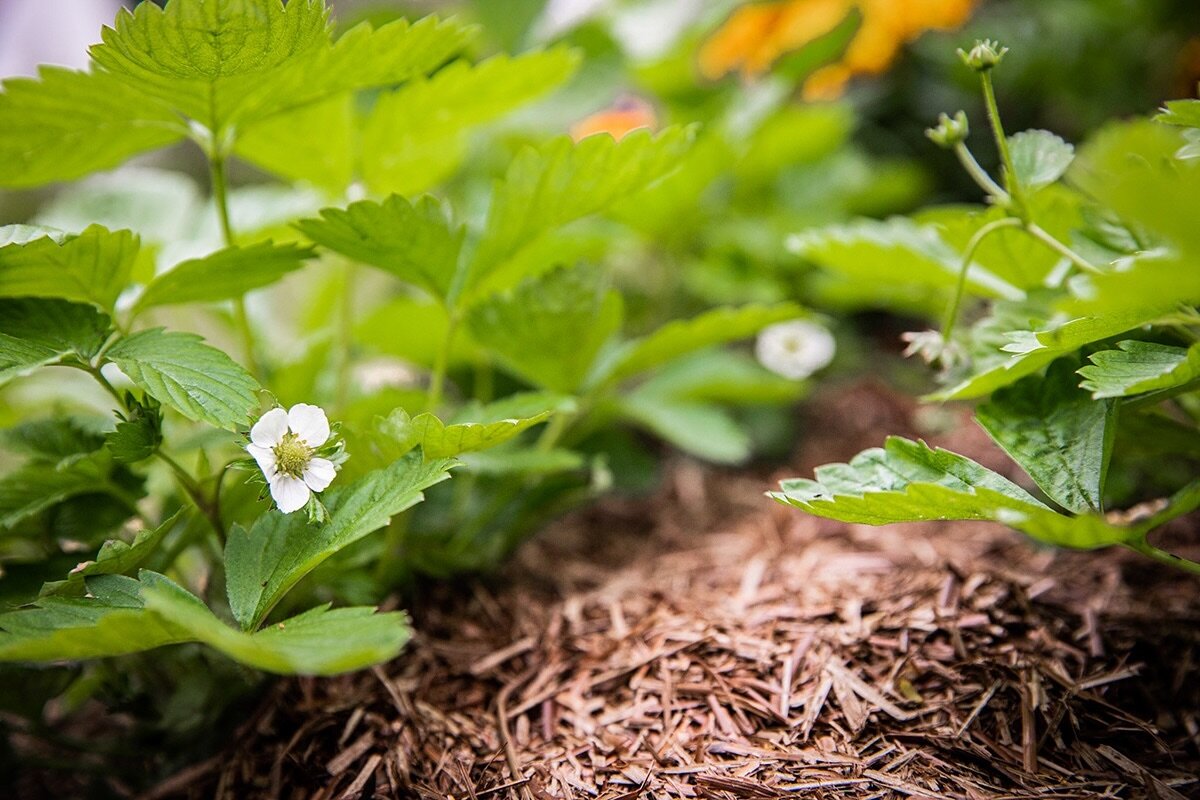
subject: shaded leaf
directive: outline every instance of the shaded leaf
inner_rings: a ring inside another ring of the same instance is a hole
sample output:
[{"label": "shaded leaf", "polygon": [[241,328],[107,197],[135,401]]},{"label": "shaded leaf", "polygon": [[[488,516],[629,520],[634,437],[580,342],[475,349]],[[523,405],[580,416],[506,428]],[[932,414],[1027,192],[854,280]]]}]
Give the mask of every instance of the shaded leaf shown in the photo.
[{"label": "shaded leaf", "polygon": [[618,329],[621,319],[620,297],[608,289],[607,281],[597,268],[580,267],[572,269],[560,269],[524,282],[514,290],[494,297],[470,311],[467,324],[475,341],[495,354],[512,372],[537,385],[555,392],[573,393],[581,386],[601,348]]},{"label": "shaded leaf", "polygon": [[180,510],[155,528],[140,530],[131,542],[115,539],[105,541],[94,559],[79,564],[64,580],[49,582],[42,586],[41,595],[83,595],[86,579],[101,575],[127,575],[140,567],[156,550],[166,536],[185,515]]},{"label": "shaded leaf", "polygon": [[1114,439],[1116,407],[1112,402],[1095,401],[1079,389],[1075,375],[1076,361],[1068,357],[1052,363],[1044,377],[1032,376],[994,393],[990,401],[978,409],[976,419],[1001,448],[1026,471],[1050,498],[1068,510],[1078,513],[1102,510],[1102,494]]},{"label": "shaded leaf", "polygon": [[753,336],[768,325],[796,318],[804,314],[803,309],[791,302],[771,305],[754,305],[737,308],[717,308],[690,319],[672,321],[649,335],[625,345],[604,376],[608,380],[620,380],[701,349]]}]

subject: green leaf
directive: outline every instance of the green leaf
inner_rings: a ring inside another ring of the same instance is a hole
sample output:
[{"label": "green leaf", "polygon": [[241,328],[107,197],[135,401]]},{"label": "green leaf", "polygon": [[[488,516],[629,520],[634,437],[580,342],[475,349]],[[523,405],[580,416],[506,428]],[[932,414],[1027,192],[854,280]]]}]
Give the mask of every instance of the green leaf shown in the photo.
[{"label": "green leaf", "polygon": [[[366,23],[351,29],[330,48],[287,68],[287,76],[266,93],[251,125],[241,127],[234,150],[239,156],[288,180],[309,182],[341,194],[364,168],[363,123],[353,91],[373,87],[388,87],[414,80],[438,67],[463,47],[472,31],[430,16],[410,26],[406,20],[398,20],[373,31]],[[424,168],[428,153],[416,154],[406,145],[394,142],[390,157],[407,160],[408,154],[419,157],[411,166],[417,173]],[[404,194],[426,188],[405,183]],[[417,116],[428,124],[434,115]],[[311,136],[313,130],[321,130],[321,137]],[[376,104],[391,95],[382,93]]]},{"label": "green leaf", "polygon": [[307,237],[318,244],[360,262],[380,268],[407,282],[425,289],[436,297],[444,299],[449,293],[463,239],[463,230],[452,226],[441,203],[433,196],[423,196],[415,205],[399,195],[393,195],[381,203],[370,201],[355,202],[345,209],[324,208],[319,219],[302,220],[295,225]]},{"label": "green leaf", "polygon": [[1181,127],[1200,128],[1200,100],[1192,99],[1168,101],[1161,112],[1154,119],[1158,122]]},{"label": "green leaf", "polygon": [[540,450],[529,448],[502,447],[492,450],[464,454],[462,461],[466,470],[475,474],[493,476],[545,476],[582,470],[586,465],[585,458],[579,453],[562,449]]},{"label": "green leaf", "polygon": [[112,168],[138,153],[172,144],[185,136],[186,128],[170,109],[106,74],[71,70],[42,65],[38,78],[9,78],[0,85],[0,164],[0,187],[22,188],[78,178],[95,171]]},{"label": "green leaf", "polygon": [[789,404],[799,399],[807,390],[808,384],[804,381],[791,380],[772,373],[750,356],[739,352],[716,349],[696,353],[669,363],[642,384],[639,388],[674,400],[695,401],[740,406]]},{"label": "green leaf", "polygon": [[[342,195],[353,182],[358,170],[359,155],[356,140],[359,116],[356,112],[356,98],[350,94],[340,94],[315,103],[309,104],[259,120],[239,132],[233,153],[242,159],[289,182],[304,182],[326,189],[335,196]],[[313,136],[312,131],[321,131],[320,136]]]},{"label": "green leaf", "polygon": [[616,142],[611,136],[591,136],[576,144],[567,138],[557,138],[537,150],[528,148],[517,155],[503,180],[496,186],[484,231],[469,269],[467,281],[468,301],[511,286],[524,276],[500,273],[504,264],[546,232],[581,218],[606,210],[617,201],[632,195],[671,173],[691,144],[691,131],[674,127],[654,136],[645,131],[636,131]]},{"label": "green leaf", "polygon": [[412,435],[421,446],[426,460],[452,458],[464,453],[490,449],[511,440],[526,430],[543,422],[563,406],[563,397],[538,393],[529,393],[524,396],[511,397],[488,406],[483,406],[458,415],[459,419],[475,419],[470,422],[457,422],[447,425],[431,413],[423,413],[410,420]]},{"label": "green leaf", "polygon": [[99,226],[91,226],[77,236],[64,238],[60,242],[49,236],[0,247],[0,296],[53,297],[93,304],[111,313],[118,295],[127,287],[140,247],[138,237],[129,231],[110,232]]},{"label": "green leaf", "polygon": [[816,468],[816,480],[798,479],[782,481],[780,491],[769,494],[773,499],[815,515],[844,522],[873,525],[932,520],[988,520],[1001,523],[1048,544],[1084,550],[1122,544],[1145,552],[1147,532],[1164,521],[1194,509],[1200,502],[1200,484],[1177,494],[1162,512],[1129,526],[1111,524],[1102,516],[1093,513],[1074,517],[1055,513],[1005,478],[962,456],[898,437],[890,437],[883,448],[874,448],[860,453],[848,464],[831,464]]},{"label": "green leaf", "polygon": [[186,630],[191,636],[243,664],[265,671],[280,674],[331,675],[356,670],[394,658],[404,647],[411,635],[407,617],[403,612],[376,613],[375,608],[363,607],[332,609],[324,604],[254,633],[239,631],[221,622],[198,598],[165,579],[146,586],[143,592],[146,608],[170,623]]},{"label": "green leaf", "polygon": [[701,349],[750,337],[769,325],[803,316],[804,310],[791,302],[769,305],[752,305],[739,308],[716,308],[691,319],[670,322],[650,335],[626,344],[604,376],[608,380],[621,380]]},{"label": "green leaf", "polygon": [[685,452],[705,460],[721,464],[741,464],[751,456],[751,441],[749,436],[721,407],[708,403],[679,399],[640,388],[619,400],[618,407],[623,416]]},{"label": "green leaf", "polygon": [[98,312],[91,306],[50,299],[21,298],[17,299],[0,298],[0,386],[13,378],[28,374],[38,367],[58,363],[71,356],[87,362],[100,350],[109,335],[110,325],[108,317]]},{"label": "green leaf", "polygon": [[[787,243],[791,251],[829,271],[866,287],[897,285],[905,288],[952,289],[956,286],[962,263],[962,255],[947,244],[935,227],[896,217],[885,221],[861,220],[845,225],[828,227],[792,236]],[[977,264],[973,263],[968,271],[967,286],[970,291],[983,297],[1019,299],[1025,295],[1021,290]]]},{"label": "green leaf", "polygon": [[1010,356],[947,389],[930,395],[927,399],[938,401],[982,397],[1037,371],[1059,358],[1073,353],[1083,346],[1121,334],[1147,323],[1168,310],[1169,308],[1150,309],[1144,308],[1096,317],[1082,317],[1036,331],[1014,331],[1008,334],[1009,343],[1001,349]]},{"label": "green leaf", "polygon": [[249,531],[239,526],[231,529],[225,550],[225,559],[230,606],[235,618],[247,630],[257,627],[271,610],[298,581],[335,553],[387,524],[391,518],[422,501],[424,490],[448,478],[452,462],[442,460],[423,463],[420,457],[413,454],[383,469],[372,472],[347,487],[329,491],[321,497],[330,514],[329,522],[319,527],[311,526],[303,514],[284,515],[274,510],[262,514]]},{"label": "green leaf", "polygon": [[259,385],[249,373],[222,352],[204,344],[199,336],[156,328],[136,333],[117,342],[106,354],[130,379],[157,400],[193,420],[205,422],[232,431],[247,427],[252,410],[257,409]]},{"label": "green leaf", "polygon": [[12,244],[26,244],[36,239],[49,238],[60,244],[66,239],[70,237],[69,233],[57,226],[14,224],[10,225],[0,226],[0,248]]},{"label": "green leaf", "polygon": [[122,9],[112,27],[103,29],[102,42],[91,49],[92,58],[101,68],[140,93],[152,97],[200,123],[210,131],[219,131],[236,117],[240,107],[253,107],[286,64],[328,46],[327,15],[323,2],[308,0],[285,4],[272,0],[192,0],[171,2],[163,8],[153,4],[141,4],[133,11]]},{"label": "green leaf", "polygon": [[580,61],[576,53],[564,47],[531,52],[515,57],[499,55],[474,65],[458,60],[428,78],[418,78],[395,91],[382,95],[361,126],[362,175],[373,192],[411,194],[426,190],[450,174],[465,153],[464,134],[471,128],[491,121],[549,92],[569,78]]},{"label": "green leaf", "polygon": [[128,165],[116,171],[95,175],[60,192],[39,208],[35,218],[38,223],[65,231],[81,231],[94,223],[111,230],[128,229],[138,234],[144,244],[173,244],[194,236],[198,218],[205,216],[207,198],[201,198],[199,188],[192,177],[181,172],[142,166]]},{"label": "green leaf", "polygon": [[1088,357],[1092,364],[1077,371],[1085,380],[1079,385],[1092,393],[1093,399],[1126,397],[1183,386],[1200,378],[1200,345],[1182,348],[1134,340],[1125,340],[1117,344],[1118,349],[1095,352]]},{"label": "green leaf", "polygon": [[101,575],[127,575],[140,567],[155,552],[166,536],[185,515],[180,510],[155,528],[139,530],[131,543],[117,539],[105,540],[94,559],[83,562],[72,569],[65,580],[49,582],[42,586],[41,596],[58,595],[83,595],[86,579]]},{"label": "green leaf", "polygon": [[56,465],[99,450],[104,444],[104,432],[109,422],[105,417],[54,416],[45,418],[29,420],[0,433],[0,443],[6,450],[25,457],[29,460]]},{"label": "green leaf", "polygon": [[598,268],[578,267],[573,269],[560,269],[526,281],[510,292],[496,296],[471,310],[468,323],[473,339],[496,355],[514,373],[536,385],[555,392],[573,393],[582,385],[600,350],[619,327],[622,313],[619,296],[607,289],[607,281]]},{"label": "green leaf", "polygon": [[[1200,254],[1200,231],[1195,224],[1194,210],[1200,202],[1200,164],[1195,160],[1179,160],[1176,153],[1186,142],[1177,129],[1145,121],[1109,125],[1093,136],[1081,150],[1072,173],[1072,181],[1103,206],[1115,212],[1121,219],[1163,238],[1171,245],[1193,258]],[[1182,277],[1191,278],[1190,289],[1193,293],[1200,282],[1193,264],[1185,263],[1178,271]],[[1136,270],[1129,277],[1136,282]]]},{"label": "green leaf", "polygon": [[119,490],[109,481],[110,459],[102,452],[65,460],[61,464],[29,463],[0,477],[0,530],[12,527],[23,520],[73,497],[95,493],[111,493],[125,498],[129,494]]},{"label": "green leaf", "polygon": [[241,297],[250,291],[270,285],[289,273],[301,267],[304,261],[314,256],[311,249],[289,243],[277,245],[268,241],[246,246],[233,246],[200,258],[184,261],[157,277],[147,285],[134,306],[135,314],[150,307],[186,303],[217,302]]},{"label": "green leaf", "polygon": [[[1016,228],[1001,228],[992,231],[977,246],[974,256],[974,263],[1022,290],[1029,291],[1043,289],[1053,277],[1063,257],[1024,231]],[[1040,226],[1060,241],[1071,242],[1073,233],[1084,226],[1083,198],[1076,192],[1061,184],[1048,186],[1026,199],[1027,210]],[[915,217],[918,222],[935,226],[944,241],[959,253],[964,252],[975,235],[983,226],[1004,218],[1006,211],[996,207],[984,209],[977,206],[943,206],[919,211]]]},{"label": "green leaf", "polygon": [[978,409],[976,419],[1001,448],[1026,471],[1050,498],[1068,510],[1078,513],[1102,510],[1102,496],[1115,433],[1116,405],[1110,401],[1094,401],[1078,387],[1075,372],[1078,363],[1071,357],[1052,363],[1044,377],[1032,376],[996,392],[990,401]]},{"label": "green leaf", "polygon": [[1074,159],[1074,147],[1058,136],[1045,130],[1027,130],[1009,137],[1008,142],[1017,182],[1028,191],[1036,191],[1057,181],[1066,171]]},{"label": "green leaf", "polygon": [[127,393],[126,404],[130,410],[128,417],[123,417],[113,432],[106,436],[105,445],[116,463],[133,463],[150,458],[158,449],[162,442],[162,416],[159,403],[151,397],[147,397],[142,401],[138,401],[131,393]]},{"label": "green leaf", "polygon": [[126,654],[184,642],[202,642],[247,666],[282,674],[330,675],[361,668],[396,656],[410,636],[405,615],[397,612],[377,614],[370,608],[329,609],[321,606],[258,633],[244,633],[223,624],[199,599],[162,575],[143,570],[138,579],[115,575],[101,575],[85,580],[90,598],[42,597],[34,607],[0,615],[0,661],[52,661],[88,659]]}]

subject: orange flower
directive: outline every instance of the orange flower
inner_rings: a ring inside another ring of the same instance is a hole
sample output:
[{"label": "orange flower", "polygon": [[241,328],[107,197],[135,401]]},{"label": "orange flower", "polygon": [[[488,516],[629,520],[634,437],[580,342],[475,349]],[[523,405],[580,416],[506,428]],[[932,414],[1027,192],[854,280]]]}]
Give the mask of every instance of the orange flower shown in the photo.
[{"label": "orange flower", "polygon": [[862,22],[842,59],[815,72],[805,83],[804,96],[810,99],[824,99],[839,96],[853,76],[879,74],[893,63],[901,47],[928,30],[945,30],[960,26],[970,15],[979,0],[778,0],[739,8],[699,51],[699,69],[706,78],[715,79],[738,69],[746,78],[762,74],[782,55],[798,49],[830,32],[856,7],[862,14]]},{"label": "orange flower", "polygon": [[635,130],[656,128],[657,118],[653,107],[648,103],[638,98],[629,97],[619,100],[611,107],[595,113],[574,124],[570,130],[571,137],[576,141],[600,133],[607,133],[618,140]]},{"label": "orange flower", "polygon": [[726,22],[702,47],[699,54],[699,70],[707,79],[717,79],[737,69],[747,76],[762,74],[781,56],[831,31],[849,12],[854,0],[785,0],[781,2],[760,3],[739,7]]}]

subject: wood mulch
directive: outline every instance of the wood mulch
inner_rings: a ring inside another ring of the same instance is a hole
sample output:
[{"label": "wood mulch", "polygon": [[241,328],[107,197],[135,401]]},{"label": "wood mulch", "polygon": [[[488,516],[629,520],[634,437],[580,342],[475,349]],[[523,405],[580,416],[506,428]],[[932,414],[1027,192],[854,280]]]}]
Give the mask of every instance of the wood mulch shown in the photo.
[{"label": "wood mulch", "polygon": [[[678,463],[668,483],[652,501],[612,501],[566,520],[526,547],[501,577],[435,588],[414,611],[420,635],[402,658],[370,672],[336,679],[281,682],[228,751],[169,782],[147,797],[316,798],[777,798],[1155,798],[1200,797],[1200,589],[1194,580],[1119,552],[1071,553],[1041,549],[995,525],[937,524],[877,529],[816,520],[761,499],[765,480]],[[816,401],[792,473],[880,442],[882,431],[914,434],[913,407],[871,384],[858,384]],[[960,417],[947,435],[927,437],[970,453],[997,469],[1007,463]],[[1181,526],[1173,546],[1198,549],[1195,525]]]}]

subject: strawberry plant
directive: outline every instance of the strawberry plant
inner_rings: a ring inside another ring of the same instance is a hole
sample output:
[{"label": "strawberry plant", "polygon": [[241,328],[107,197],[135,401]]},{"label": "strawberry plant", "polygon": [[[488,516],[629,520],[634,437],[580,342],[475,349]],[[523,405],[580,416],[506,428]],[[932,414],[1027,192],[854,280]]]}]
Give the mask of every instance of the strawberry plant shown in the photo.
[{"label": "strawberry plant", "polygon": [[1046,543],[1080,549],[1120,545],[1199,574],[1200,565],[1169,553],[1150,542],[1153,530],[1200,507],[1200,481],[1195,476],[1200,453],[1200,244],[1193,217],[1200,190],[1197,143],[1200,101],[1172,101],[1157,118],[1108,124],[1078,150],[1044,129],[1006,135],[993,92],[992,75],[1007,51],[993,42],[981,42],[960,58],[978,75],[1001,164],[999,180],[983,169],[968,148],[969,124],[965,114],[943,116],[928,138],[953,153],[985,194],[985,205],[929,208],[914,215],[807,231],[792,238],[793,250],[816,265],[856,303],[926,315],[946,307],[940,330],[908,334],[909,352],[940,366],[941,387],[930,401],[983,399],[975,419],[1033,482],[1027,489],[958,454],[897,437],[844,463],[818,467],[814,479],[786,480],[773,498],[822,517],[874,525],[913,520],[976,519],[999,522]]},{"label": "strawberry plant", "polygon": [[[622,297],[605,262],[558,246],[576,223],[631,224],[639,204],[677,175],[694,147],[696,131],[681,126],[623,136],[476,135],[484,125],[550,94],[577,70],[578,54],[564,46],[476,60],[471,26],[432,18],[336,31],[322,0],[172,0],[122,12],[93,49],[87,71],[43,67],[37,79],[9,78],[0,94],[0,186],[17,189],[76,181],[160,148],[188,149],[204,158],[208,196],[187,176],[137,165],[66,186],[28,223],[0,227],[0,398],[5,470],[0,478],[0,595],[0,661],[58,662],[126,655],[170,644],[198,643],[248,667],[275,673],[331,674],[393,658],[411,635],[405,614],[373,607],[416,573],[448,574],[492,567],[549,517],[607,487],[627,429],[640,429],[717,462],[749,458],[752,441],[729,406],[789,403],[804,387],[722,347],[805,313],[783,300],[705,309],[625,332]],[[472,147],[504,163],[481,177],[462,170]]]}]

